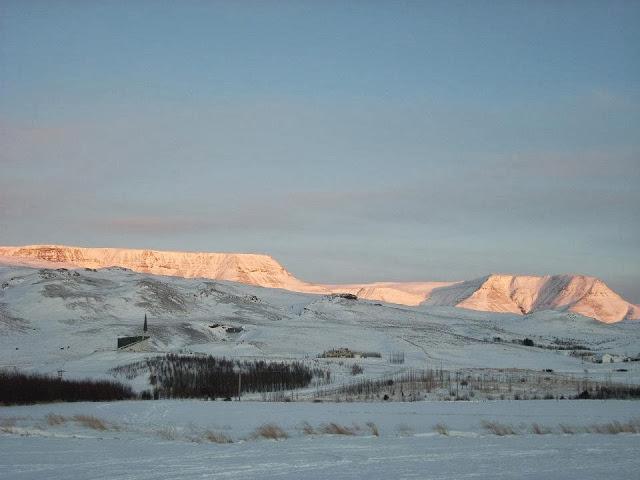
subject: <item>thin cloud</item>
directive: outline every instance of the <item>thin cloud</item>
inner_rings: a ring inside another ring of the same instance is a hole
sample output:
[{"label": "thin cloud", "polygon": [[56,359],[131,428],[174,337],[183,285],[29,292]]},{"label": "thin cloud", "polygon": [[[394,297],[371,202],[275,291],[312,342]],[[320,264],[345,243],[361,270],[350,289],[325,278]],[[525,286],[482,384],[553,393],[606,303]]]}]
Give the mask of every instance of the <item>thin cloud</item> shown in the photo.
[{"label": "thin cloud", "polygon": [[576,179],[593,177],[602,178],[619,178],[640,177],[640,150],[629,148],[621,148],[613,150],[597,150],[562,152],[556,151],[511,154],[498,156],[490,161],[494,175],[511,178],[515,175],[522,177]]},{"label": "thin cloud", "polygon": [[143,234],[173,234],[179,232],[203,232],[211,229],[212,225],[205,221],[194,219],[163,217],[128,217],[110,219],[102,224],[104,228],[122,233]]}]

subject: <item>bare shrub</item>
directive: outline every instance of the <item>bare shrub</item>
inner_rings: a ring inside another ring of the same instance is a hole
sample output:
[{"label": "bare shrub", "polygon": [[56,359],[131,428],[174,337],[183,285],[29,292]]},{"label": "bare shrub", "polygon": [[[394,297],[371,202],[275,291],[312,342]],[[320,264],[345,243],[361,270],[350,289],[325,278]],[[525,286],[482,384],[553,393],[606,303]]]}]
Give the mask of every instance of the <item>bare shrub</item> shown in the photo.
[{"label": "bare shrub", "polygon": [[[491,369],[476,371],[467,369],[454,371],[439,369],[416,370],[410,369],[406,371],[387,375],[373,379],[362,376],[353,377],[354,381],[316,390],[315,397],[330,399],[337,397],[343,399],[350,395],[356,400],[370,400],[371,398],[400,399],[404,401],[418,401],[427,398],[445,400],[448,392],[450,399],[462,400],[470,398],[505,399],[574,398],[567,392],[584,392],[578,398],[640,398],[640,386],[607,383],[603,384],[593,381],[585,382],[584,378],[545,371],[540,372],[502,371]],[[531,422],[520,430],[529,430]],[[352,364],[347,364],[350,370]]]},{"label": "bare shrub", "polygon": [[305,435],[313,435],[316,433],[312,426],[309,423],[305,422],[304,422],[302,426],[302,430]]},{"label": "bare shrub", "polygon": [[398,352],[391,352],[389,355],[389,362],[392,364],[404,364],[405,360],[405,354],[402,350]]},{"label": "bare shrub", "polygon": [[0,404],[27,404],[39,402],[74,401],[108,401],[130,399],[135,398],[135,394],[130,387],[114,381],[96,380],[76,380],[56,378],[45,375],[3,371],[0,375]]},{"label": "bare shrub", "polygon": [[203,435],[203,439],[209,442],[220,444],[228,444],[233,443],[232,439],[228,436],[222,433],[217,432],[208,430],[206,430]]},{"label": "bare shrub", "polygon": [[586,389],[574,397],[576,399],[627,399],[640,398],[640,387],[633,385],[622,385],[618,384],[608,385],[599,385],[595,384],[591,389]]},{"label": "bare shrub", "polygon": [[72,418],[79,423],[84,427],[96,430],[103,431],[108,429],[106,423],[102,420],[94,416],[88,415],[76,415]]},{"label": "bare shrub", "polygon": [[254,432],[252,436],[254,438],[261,438],[272,439],[276,440],[288,438],[288,435],[283,429],[276,425],[271,423],[272,424],[265,424],[257,428]]},{"label": "bare shrub", "polygon": [[449,436],[449,431],[447,426],[445,424],[439,423],[434,426],[434,430],[441,435]]},{"label": "bare shrub", "polygon": [[512,426],[504,424],[497,422],[482,421],[481,425],[485,429],[494,434],[500,436],[512,435],[516,435],[516,431],[514,430]]},{"label": "bare shrub", "polygon": [[377,425],[373,422],[369,421],[371,422],[367,422],[366,425],[370,430],[372,435],[379,437],[380,434]]},{"label": "bare shrub", "polygon": [[326,434],[343,435],[355,435],[355,429],[332,422],[321,427],[321,432]]},{"label": "bare shrub", "polygon": [[154,390],[160,398],[230,398],[238,394],[238,374],[242,372],[241,392],[270,392],[307,387],[315,376],[325,382],[330,378],[329,372],[319,369],[311,369],[300,362],[287,363],[281,362],[267,362],[260,360],[243,362],[222,357],[168,354],[163,357],[156,357],[146,360],[150,378],[154,381]]},{"label": "bare shrub", "polygon": [[61,415],[53,414],[54,413],[49,413],[46,417],[47,424],[50,426],[56,426],[65,424],[67,420],[67,418]]},{"label": "bare shrub", "polygon": [[552,430],[549,428],[544,426],[537,423],[533,423],[531,427],[532,434],[533,433],[537,435],[543,435],[552,433]]},{"label": "bare shrub", "polygon": [[351,374],[355,376],[356,375],[362,374],[364,372],[363,367],[358,364],[353,364],[351,368]]}]

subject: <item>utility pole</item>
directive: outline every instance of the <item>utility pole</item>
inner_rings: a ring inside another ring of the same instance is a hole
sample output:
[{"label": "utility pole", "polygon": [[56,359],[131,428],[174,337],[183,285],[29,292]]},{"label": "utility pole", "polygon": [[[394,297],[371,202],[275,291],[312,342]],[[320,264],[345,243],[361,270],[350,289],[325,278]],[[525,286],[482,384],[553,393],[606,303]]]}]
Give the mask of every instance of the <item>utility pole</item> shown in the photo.
[{"label": "utility pole", "polygon": [[239,371],[238,374],[238,401],[240,401],[241,397],[241,371]]}]

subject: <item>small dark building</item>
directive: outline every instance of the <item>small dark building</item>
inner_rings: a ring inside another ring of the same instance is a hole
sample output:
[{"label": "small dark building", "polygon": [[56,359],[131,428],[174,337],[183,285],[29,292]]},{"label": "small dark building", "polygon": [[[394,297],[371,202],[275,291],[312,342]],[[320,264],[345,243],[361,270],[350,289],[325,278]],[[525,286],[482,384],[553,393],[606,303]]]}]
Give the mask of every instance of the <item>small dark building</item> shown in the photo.
[{"label": "small dark building", "polygon": [[117,338],[117,348],[119,349],[131,346],[137,344],[146,340],[150,338],[150,336],[146,334],[148,330],[147,316],[146,313],[144,317],[143,330],[142,335],[121,337]]},{"label": "small dark building", "polygon": [[126,347],[141,342],[150,338],[149,336],[145,336],[144,335],[140,336],[120,337],[117,340],[117,347],[118,349]]}]

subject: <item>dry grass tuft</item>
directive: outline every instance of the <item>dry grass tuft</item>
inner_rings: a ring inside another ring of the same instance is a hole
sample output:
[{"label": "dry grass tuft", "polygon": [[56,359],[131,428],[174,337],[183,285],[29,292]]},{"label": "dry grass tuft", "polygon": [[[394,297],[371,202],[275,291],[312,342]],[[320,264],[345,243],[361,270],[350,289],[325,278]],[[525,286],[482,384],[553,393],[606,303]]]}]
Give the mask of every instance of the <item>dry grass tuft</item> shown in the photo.
[{"label": "dry grass tuft", "polygon": [[559,427],[562,433],[567,434],[574,434],[578,433],[579,429],[577,427],[565,424],[560,424]]},{"label": "dry grass tuft", "polygon": [[94,416],[88,415],[74,415],[73,419],[85,427],[96,430],[103,431],[108,429],[107,424],[102,420]]},{"label": "dry grass tuft", "polygon": [[600,424],[594,424],[584,427],[580,427],[564,424],[560,424],[559,427],[562,433],[567,434],[585,433],[604,434],[614,435],[615,434],[625,433],[640,434],[640,419],[633,419],[627,422],[612,421],[612,422]]},{"label": "dry grass tuft", "polygon": [[636,419],[625,423],[615,421],[603,424],[595,424],[588,427],[586,429],[589,433],[606,434],[635,433],[640,433],[640,420]]},{"label": "dry grass tuft", "polygon": [[543,435],[552,433],[552,432],[551,428],[546,427],[537,423],[533,423],[531,427],[532,434],[533,433],[539,435]]},{"label": "dry grass tuft", "polygon": [[321,428],[321,432],[326,434],[343,435],[348,435],[350,436],[355,435],[355,429],[335,423],[331,422],[331,423],[323,425]]},{"label": "dry grass tuft", "polygon": [[447,426],[445,424],[439,423],[434,426],[434,430],[441,435],[449,436],[449,431]]},{"label": "dry grass tuft", "polygon": [[5,433],[15,433],[15,429],[16,421],[14,418],[4,418],[0,419],[0,432]]},{"label": "dry grass tuft", "polygon": [[16,419],[11,417],[6,417],[4,418],[0,418],[0,427],[11,428],[9,427],[14,427],[16,424]]},{"label": "dry grass tuft", "polygon": [[640,419],[635,419],[625,423],[621,424],[622,430],[620,433],[640,433]]},{"label": "dry grass tuft", "polygon": [[288,434],[284,430],[278,426],[274,424],[264,424],[256,429],[252,436],[254,438],[261,438],[272,439],[276,440],[288,438]]},{"label": "dry grass tuft", "polygon": [[49,413],[46,417],[47,424],[50,426],[56,426],[65,424],[67,420],[67,418],[61,415],[53,414],[54,413]]},{"label": "dry grass tuft", "polygon": [[314,429],[308,422],[304,422],[302,426],[302,430],[305,435],[313,435],[316,433]]},{"label": "dry grass tuft", "polygon": [[223,444],[228,444],[233,443],[232,439],[228,436],[222,433],[206,430],[203,435],[203,438],[207,441],[214,443]]},{"label": "dry grass tuft", "polygon": [[380,434],[377,425],[373,422],[367,422],[366,425],[370,430],[372,435],[379,437]]},{"label": "dry grass tuft", "polygon": [[516,435],[516,431],[514,430],[512,426],[496,422],[482,421],[481,426],[493,434],[500,436],[512,435]]},{"label": "dry grass tuft", "polygon": [[175,427],[171,426],[165,426],[155,431],[156,434],[161,438],[165,440],[176,440],[177,436],[178,436]]}]

